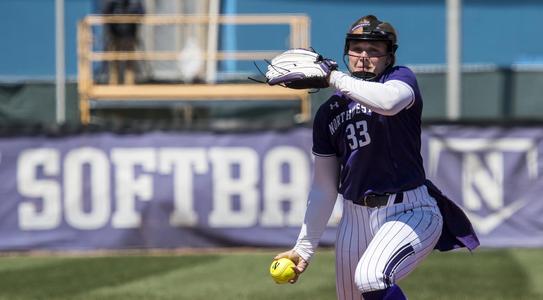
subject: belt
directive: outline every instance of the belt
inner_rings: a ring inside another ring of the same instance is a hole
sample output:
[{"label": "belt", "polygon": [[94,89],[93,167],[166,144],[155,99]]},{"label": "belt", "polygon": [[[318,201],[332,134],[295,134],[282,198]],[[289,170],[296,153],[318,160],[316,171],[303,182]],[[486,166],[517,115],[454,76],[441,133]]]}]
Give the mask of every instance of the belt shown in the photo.
[{"label": "belt", "polygon": [[[388,203],[389,197],[395,194],[393,194],[387,194],[383,195],[366,195],[353,202],[354,203],[358,205],[370,207],[375,207],[386,206]],[[403,192],[399,192],[394,195],[397,195],[396,196],[394,200],[394,204],[401,203],[403,200]]]}]

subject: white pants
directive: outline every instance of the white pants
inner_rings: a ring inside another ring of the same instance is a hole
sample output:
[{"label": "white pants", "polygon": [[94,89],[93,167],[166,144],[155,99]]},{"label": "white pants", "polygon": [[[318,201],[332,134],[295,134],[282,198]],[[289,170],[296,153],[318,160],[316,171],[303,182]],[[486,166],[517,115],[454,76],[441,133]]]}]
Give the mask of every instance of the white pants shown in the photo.
[{"label": "white pants", "polygon": [[436,202],[428,193],[427,189],[424,185],[404,193],[402,203],[394,204],[395,194],[389,197],[388,205],[376,208],[357,205],[347,199],[343,201],[343,215],[338,227],[336,239],[336,287],[338,299],[362,299],[361,292],[385,289],[413,271],[432,250],[440,237],[443,221]]}]

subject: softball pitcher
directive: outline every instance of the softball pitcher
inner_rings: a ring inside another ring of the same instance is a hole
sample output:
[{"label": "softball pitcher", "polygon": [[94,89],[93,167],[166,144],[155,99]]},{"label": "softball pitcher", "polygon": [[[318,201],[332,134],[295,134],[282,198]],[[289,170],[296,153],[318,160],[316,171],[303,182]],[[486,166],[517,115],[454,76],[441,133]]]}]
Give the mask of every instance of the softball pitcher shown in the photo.
[{"label": "softball pitcher", "polygon": [[[421,154],[421,117],[423,101],[414,73],[406,67],[395,66],[395,52],[398,46],[396,32],[390,24],[379,20],[372,14],[358,19],[350,28],[346,36],[344,51],[344,61],[348,66],[350,75],[338,71],[336,62],[318,57],[316,63],[328,84],[336,89],[336,93],[319,108],[314,119],[313,132],[314,173],[305,218],[296,244],[292,250],[278,254],[275,258],[288,257],[297,264],[296,271],[299,275],[305,270],[314,254],[338,196],[343,199],[343,215],[337,231],[336,244],[336,287],[338,299],[407,299],[396,283],[415,269],[436,246],[442,234],[443,218],[436,200],[429,194]],[[291,82],[300,76],[299,72],[294,75],[285,73],[287,63],[281,64],[282,57],[272,60],[267,76],[270,84],[284,84],[288,87]],[[299,49],[290,52],[288,60],[305,51]],[[296,282],[298,276],[290,282]]]}]

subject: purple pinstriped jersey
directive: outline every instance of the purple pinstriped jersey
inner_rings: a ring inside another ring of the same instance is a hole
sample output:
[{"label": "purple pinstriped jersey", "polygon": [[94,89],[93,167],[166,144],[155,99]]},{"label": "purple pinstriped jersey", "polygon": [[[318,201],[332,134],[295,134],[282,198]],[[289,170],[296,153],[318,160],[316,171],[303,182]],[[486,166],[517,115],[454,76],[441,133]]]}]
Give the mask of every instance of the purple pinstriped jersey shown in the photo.
[{"label": "purple pinstriped jersey", "polygon": [[394,116],[387,116],[381,115],[358,103],[339,92],[337,92],[321,105],[316,114],[313,127],[313,153],[318,156],[337,156],[341,166],[338,192],[346,199],[354,200],[369,194],[379,194],[392,193],[415,188],[423,184],[425,180],[425,175],[422,158],[420,153],[421,143],[420,137],[421,129],[422,97],[414,73],[406,67],[397,66],[388,70],[379,78],[379,82],[383,83],[390,80],[400,80],[410,85],[415,94],[414,102]]}]

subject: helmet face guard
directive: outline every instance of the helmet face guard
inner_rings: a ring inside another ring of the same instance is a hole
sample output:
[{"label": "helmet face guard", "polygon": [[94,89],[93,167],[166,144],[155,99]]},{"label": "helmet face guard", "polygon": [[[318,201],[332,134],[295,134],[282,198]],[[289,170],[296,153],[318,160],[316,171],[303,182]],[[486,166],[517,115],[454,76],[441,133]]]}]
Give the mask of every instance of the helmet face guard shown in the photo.
[{"label": "helmet face guard", "polygon": [[[395,53],[398,47],[396,40],[396,33],[393,27],[388,23],[380,21],[374,15],[369,15],[364,17],[363,17],[354,23],[349,31],[346,35],[345,41],[343,62],[344,61],[350,71],[349,65],[345,62],[345,58],[348,54],[351,41],[383,41],[387,43],[387,48],[388,50],[386,55],[392,56],[392,60],[385,69],[391,68],[395,62]],[[381,74],[376,74],[369,72],[351,72],[351,74],[356,77],[366,80],[374,80]]]}]

